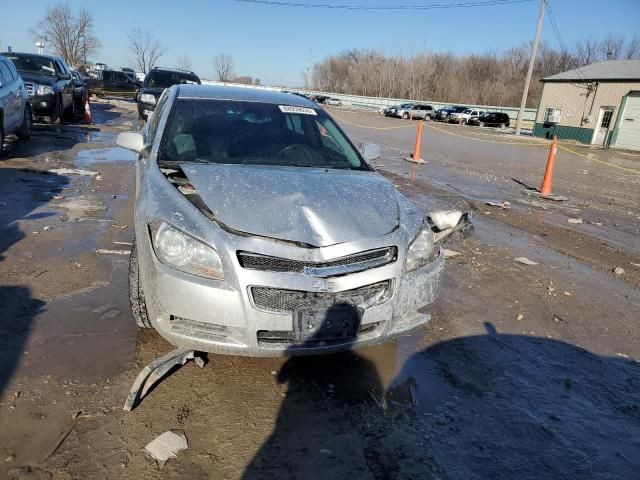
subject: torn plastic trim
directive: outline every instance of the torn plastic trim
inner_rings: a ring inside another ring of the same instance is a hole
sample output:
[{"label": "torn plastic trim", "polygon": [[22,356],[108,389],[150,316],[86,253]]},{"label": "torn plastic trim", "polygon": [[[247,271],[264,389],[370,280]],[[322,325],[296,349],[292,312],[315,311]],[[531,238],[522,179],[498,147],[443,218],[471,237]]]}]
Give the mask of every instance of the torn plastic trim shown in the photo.
[{"label": "torn plastic trim", "polygon": [[[465,235],[469,234],[473,227],[471,220],[472,217],[471,212],[464,213],[460,211],[449,211],[445,212],[436,212],[430,213],[428,219],[432,227],[432,231],[434,234],[434,245],[443,244],[446,239],[450,238],[453,234],[458,233]],[[452,225],[454,218],[457,222]]]},{"label": "torn plastic trim", "polygon": [[205,366],[205,361],[202,357],[196,356],[196,351],[190,348],[181,347],[174,350],[163,356],[158,358],[143,368],[135,380],[123,407],[124,411],[130,412],[145,396],[153,386],[165,376],[170,370],[176,366],[182,366],[189,360],[193,360],[201,368]]}]

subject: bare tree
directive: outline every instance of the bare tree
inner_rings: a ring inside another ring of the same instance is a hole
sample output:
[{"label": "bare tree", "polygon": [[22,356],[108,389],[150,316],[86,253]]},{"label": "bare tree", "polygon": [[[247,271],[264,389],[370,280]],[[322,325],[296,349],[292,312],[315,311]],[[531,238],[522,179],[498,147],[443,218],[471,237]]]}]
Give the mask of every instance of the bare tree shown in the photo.
[{"label": "bare tree", "polygon": [[44,17],[38,21],[35,27],[31,29],[31,33],[35,40],[43,41],[47,44],[71,66],[75,67],[87,63],[87,58],[93,56],[99,49],[101,45],[94,33],[93,16],[87,9],[81,9],[75,16],[68,4],[59,4],[51,8],[48,8]]},{"label": "bare tree", "polygon": [[601,41],[599,46],[600,52],[600,58],[604,60],[617,60],[623,55],[624,37],[622,36],[616,36],[611,34]]},{"label": "bare tree", "polygon": [[624,58],[629,60],[632,59],[640,59],[640,38],[636,33],[628,42],[625,48],[624,54]]},{"label": "bare tree", "polygon": [[259,78],[255,78],[253,84],[254,85],[259,85],[257,86],[261,85],[261,80]]},{"label": "bare tree", "polygon": [[214,66],[216,70],[218,76],[218,80],[222,82],[226,82],[230,81],[233,76],[233,71],[234,65],[233,58],[228,54],[222,54],[219,55],[214,58]]},{"label": "bare tree", "polygon": [[179,57],[178,58],[176,62],[176,67],[180,69],[190,71],[192,68],[192,63],[191,59],[188,55],[184,54]]},{"label": "bare tree", "polygon": [[598,58],[598,42],[590,38],[585,39],[587,40],[579,41],[576,46],[576,53],[581,66],[587,65],[595,62]]},{"label": "bare tree", "polygon": [[156,64],[160,57],[166,53],[167,47],[163,46],[153,35],[151,32],[143,31],[139,27],[130,31],[128,35],[130,52],[132,56],[130,60],[138,70],[145,74],[149,72]]}]

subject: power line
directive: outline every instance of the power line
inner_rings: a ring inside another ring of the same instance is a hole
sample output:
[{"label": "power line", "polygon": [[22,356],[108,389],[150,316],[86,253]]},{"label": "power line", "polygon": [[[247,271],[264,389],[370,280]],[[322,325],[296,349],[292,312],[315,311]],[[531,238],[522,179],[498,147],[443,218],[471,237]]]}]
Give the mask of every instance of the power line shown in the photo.
[{"label": "power line", "polygon": [[344,4],[320,3],[307,3],[277,0],[235,0],[239,2],[257,4],[270,6],[285,7],[316,8],[343,10],[420,10],[443,9],[468,8],[474,7],[497,6],[513,4],[527,3],[534,0],[475,0],[461,1],[453,3],[403,4],[405,5],[366,5]]},{"label": "power line", "polygon": [[[554,13],[550,3],[547,6],[547,10],[549,13],[549,17],[552,29],[560,45],[561,49],[564,54],[568,54],[569,51],[561,36],[559,27]],[[580,66],[575,69],[581,80],[586,81],[587,79]]]}]

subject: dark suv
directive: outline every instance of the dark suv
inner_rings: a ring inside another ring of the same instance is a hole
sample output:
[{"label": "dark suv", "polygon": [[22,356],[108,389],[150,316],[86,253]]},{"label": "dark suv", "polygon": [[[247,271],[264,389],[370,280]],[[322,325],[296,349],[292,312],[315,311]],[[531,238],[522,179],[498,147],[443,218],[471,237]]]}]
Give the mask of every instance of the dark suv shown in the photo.
[{"label": "dark suv", "polygon": [[184,70],[155,67],[146,76],[143,85],[138,94],[137,98],[137,102],[139,117],[146,120],[153,111],[158,100],[164,90],[176,84],[201,84],[200,78],[192,72]]},{"label": "dark suv", "polygon": [[70,70],[62,58],[46,55],[8,52],[0,54],[11,60],[21,75],[30,98],[31,107],[35,117],[44,116],[49,117],[51,123],[60,123],[65,118],[72,118],[74,113],[74,104],[73,100],[74,90],[74,84]]},{"label": "dark suv", "polygon": [[489,126],[497,126],[501,128],[509,127],[510,122],[510,118],[506,113],[498,112],[489,112],[477,118],[471,118],[466,122],[470,125]]}]

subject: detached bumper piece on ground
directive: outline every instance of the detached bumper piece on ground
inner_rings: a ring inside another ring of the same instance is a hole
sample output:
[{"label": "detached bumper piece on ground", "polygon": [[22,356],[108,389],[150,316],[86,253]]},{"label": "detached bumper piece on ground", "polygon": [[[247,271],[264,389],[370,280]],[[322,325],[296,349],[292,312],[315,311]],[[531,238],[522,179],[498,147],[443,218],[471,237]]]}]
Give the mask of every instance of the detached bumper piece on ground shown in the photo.
[{"label": "detached bumper piece on ground", "polygon": [[145,367],[142,370],[134,382],[124,405],[123,409],[128,412],[132,410],[142,399],[148,392],[154,384],[160,380],[174,367],[184,365],[187,361],[192,360],[201,368],[206,364],[205,359],[197,355],[194,350],[186,348],[178,348],[155,360]]}]

